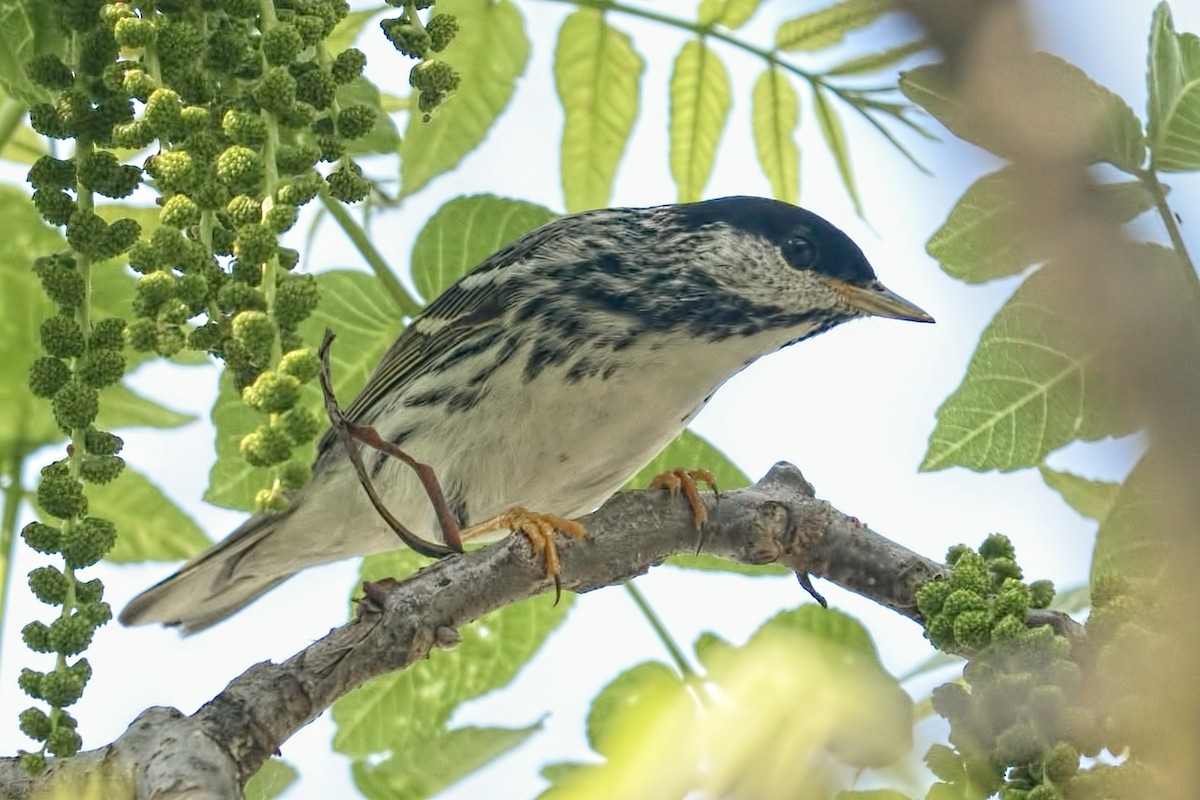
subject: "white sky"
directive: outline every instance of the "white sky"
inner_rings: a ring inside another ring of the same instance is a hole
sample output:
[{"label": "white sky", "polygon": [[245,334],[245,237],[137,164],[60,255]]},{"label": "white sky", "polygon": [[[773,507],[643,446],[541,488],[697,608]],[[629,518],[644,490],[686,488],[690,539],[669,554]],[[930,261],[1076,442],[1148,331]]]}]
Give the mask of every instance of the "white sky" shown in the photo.
[{"label": "white sky", "polygon": [[[1045,488],[1035,472],[983,476],[957,469],[931,474],[916,473],[939,403],[958,384],[979,333],[1017,283],[1011,279],[975,289],[946,278],[923,248],[963,189],[995,163],[969,146],[909,141],[936,176],[922,176],[853,116],[845,117],[868,222],[857,220],[825,151],[802,88],[802,204],[836,222],[860,243],[886,285],[932,312],[936,327],[881,320],[858,322],[765,359],[727,383],[693,425],[756,479],[778,459],[797,463],[822,497],[891,538],[935,558],[954,542],[977,543],[992,530],[1010,534],[1029,577],[1050,577],[1063,589],[1085,580],[1094,529]],[[105,627],[88,654],[97,672],[76,712],[88,747],[110,741],[147,705],[170,705],[190,713],[251,664],[264,659],[283,659],[342,621],[357,565],[345,563],[308,571],[223,625],[188,640],[162,629]],[[593,695],[615,675],[635,663],[667,656],[623,590],[609,589],[582,596],[565,624],[511,686],[462,708],[454,723],[518,727],[546,717],[545,729],[509,758],[442,794],[442,798],[528,798],[544,786],[536,772],[547,762],[587,758],[582,724]],[[552,84],[553,35],[569,7],[521,1],[534,51],[512,107],[461,170],[436,182],[375,227],[376,245],[403,272],[416,230],[444,201],[457,195],[487,191],[562,208],[557,162],[561,120]],[[209,410],[216,370],[156,368],[134,376],[136,385],[174,407],[197,413],[201,420],[176,432],[127,432],[125,456],[197,517],[216,539],[234,527],[241,517],[200,503],[212,455]],[[1145,35],[1154,3],[1149,0],[1100,0],[1083,10],[1073,0],[1042,0],[1036,8],[1041,45],[1079,64],[1144,114]],[[809,600],[792,578],[754,579],[660,568],[637,581],[684,649],[705,629],[738,643],[767,617]],[[614,14],[611,21],[632,34],[648,63],[638,126],[618,177],[614,205],[649,205],[676,199],[666,159],[666,88],[671,63],[684,35]],[[755,159],[748,119],[749,87],[762,67],[755,58],[721,47],[736,86],[734,108],[707,196],[769,193]],[[29,703],[15,686],[18,669],[42,663],[20,644],[19,627],[43,611],[25,589],[23,576],[40,561],[19,548],[0,665],[0,753],[29,745],[16,729],[15,714]],[[333,727],[326,714],[283,746],[283,753],[303,774],[288,798],[341,797],[351,793],[348,762],[329,750]],[[929,654],[916,625],[819,581],[832,606],[859,616],[872,632],[887,665],[900,673]],[[1136,445],[1111,443],[1070,448],[1051,462],[1096,477],[1119,478],[1129,466]],[[173,569],[169,564],[101,568],[88,572],[103,579],[114,609]],[[327,223],[310,263],[328,267],[360,266],[352,247]],[[777,20],[827,3],[768,3],[744,35],[767,42]],[[1172,204],[1186,222],[1200,218],[1200,181],[1173,179]],[[1200,31],[1200,5],[1175,2],[1177,29]],[[374,47],[375,78],[398,74],[395,58]],[[659,0],[654,10],[683,15],[694,14],[695,0]],[[853,38],[846,52],[868,52],[876,32]]]}]

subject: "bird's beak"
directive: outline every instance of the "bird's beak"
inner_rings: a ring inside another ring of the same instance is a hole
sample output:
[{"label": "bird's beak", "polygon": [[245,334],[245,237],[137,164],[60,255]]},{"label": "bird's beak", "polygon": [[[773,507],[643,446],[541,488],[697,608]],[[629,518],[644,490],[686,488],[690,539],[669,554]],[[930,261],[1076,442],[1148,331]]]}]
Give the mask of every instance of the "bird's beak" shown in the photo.
[{"label": "bird's beak", "polygon": [[833,281],[833,287],[851,306],[868,315],[918,322],[933,323],[934,318],[918,306],[891,291],[878,281],[873,281],[865,286],[839,281]]}]

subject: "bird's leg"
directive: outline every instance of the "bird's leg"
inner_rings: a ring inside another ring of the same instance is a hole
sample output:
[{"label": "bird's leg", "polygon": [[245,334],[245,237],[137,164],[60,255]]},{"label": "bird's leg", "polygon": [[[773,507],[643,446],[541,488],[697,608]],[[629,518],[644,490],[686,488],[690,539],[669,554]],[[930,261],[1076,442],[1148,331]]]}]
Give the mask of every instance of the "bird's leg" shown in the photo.
[{"label": "bird's leg", "polygon": [[464,541],[499,530],[507,530],[521,534],[528,539],[535,555],[544,559],[547,578],[554,577],[556,592],[556,603],[561,592],[559,577],[561,565],[554,533],[560,531],[575,538],[584,538],[587,532],[581,523],[552,514],[535,513],[520,507],[514,507],[497,516],[470,526],[460,532]]},{"label": "bird's leg", "polygon": [[699,494],[698,482],[705,482],[719,499],[719,493],[714,474],[709,469],[686,469],[678,468],[661,473],[651,480],[648,489],[666,488],[672,501],[681,491],[691,509],[695,526],[699,534],[696,551],[698,554],[703,544],[704,527],[708,519],[708,512]]},{"label": "bird's leg", "polygon": [[[320,381],[327,413],[345,448],[360,482],[375,509],[406,546],[427,557],[440,558],[462,552],[462,540],[457,523],[446,502],[436,475],[431,467],[415,460],[393,443],[383,439],[373,427],[349,422],[337,403],[332,387],[329,368],[329,350],[335,335],[327,328],[318,354],[321,362]],[[446,546],[426,541],[398,521],[386,507],[374,486],[363,463],[359,446],[360,442],[402,461],[414,470],[426,491],[438,517]]]}]

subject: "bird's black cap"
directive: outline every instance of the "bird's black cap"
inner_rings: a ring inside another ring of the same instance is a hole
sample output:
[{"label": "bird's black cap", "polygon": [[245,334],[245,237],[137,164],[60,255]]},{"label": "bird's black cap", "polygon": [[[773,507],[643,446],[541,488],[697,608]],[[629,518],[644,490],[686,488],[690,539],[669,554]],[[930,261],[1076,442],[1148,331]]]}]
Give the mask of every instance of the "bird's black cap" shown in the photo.
[{"label": "bird's black cap", "polygon": [[788,203],[772,199],[747,196],[732,196],[676,206],[675,212],[681,227],[697,229],[717,224],[723,224],[764,238],[781,247],[790,237],[801,236],[816,247],[818,255],[811,268],[815,271],[849,283],[866,285],[877,279],[874,271],[859,247],[842,231],[819,215]]}]

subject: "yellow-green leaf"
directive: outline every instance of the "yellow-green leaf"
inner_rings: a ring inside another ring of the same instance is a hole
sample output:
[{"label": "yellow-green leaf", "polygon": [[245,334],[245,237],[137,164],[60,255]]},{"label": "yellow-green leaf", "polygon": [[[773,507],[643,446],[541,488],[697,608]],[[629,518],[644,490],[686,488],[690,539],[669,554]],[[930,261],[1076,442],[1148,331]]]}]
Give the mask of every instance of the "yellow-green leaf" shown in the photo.
[{"label": "yellow-green leaf", "polygon": [[352,156],[393,153],[400,143],[399,134],[395,123],[383,108],[380,90],[372,82],[360,76],[349,83],[338,88],[336,98],[342,109],[358,103],[376,110],[375,121],[371,129],[363,136],[346,142],[346,153]]},{"label": "yellow-green leaf", "polygon": [[1166,567],[1164,559],[1164,544],[1173,534],[1163,528],[1170,520],[1172,504],[1162,488],[1170,485],[1175,478],[1165,471],[1171,469],[1170,458],[1165,458],[1152,446],[1134,468],[1116,493],[1112,505],[1097,532],[1090,574],[1092,584],[1105,573],[1114,571],[1130,581],[1154,581],[1159,579]]},{"label": "yellow-green leaf", "polygon": [[1200,38],[1191,33],[1176,33],[1168,3],[1162,2],[1156,9],[1152,18],[1147,75],[1149,128],[1151,143],[1152,164],[1155,169],[1171,172],[1200,170]]},{"label": "yellow-green leaf", "polygon": [[371,19],[389,9],[388,5],[380,5],[369,8],[349,12],[335,27],[330,35],[323,44],[330,54],[335,56],[347,48],[353,46],[365,26]]},{"label": "yellow-green leaf", "polygon": [[840,42],[848,32],[867,26],[891,9],[891,4],[885,0],[843,0],[831,6],[785,22],[781,25],[776,34],[776,48],[787,51],[815,51]]},{"label": "yellow-green leaf", "polygon": [[[1141,123],[1123,98],[1094,81],[1078,67],[1048,53],[1034,53],[1013,68],[1012,82],[1039,94],[1031,102],[1030,113],[1040,113],[1036,125],[1055,141],[1075,145],[1080,149],[1079,156],[1089,161],[1106,161],[1127,171],[1139,169],[1145,159],[1146,141]],[[1004,126],[986,126],[967,111],[955,96],[950,74],[944,64],[919,67],[903,74],[899,86],[905,96],[928,111],[957,136],[1002,156],[1011,155],[1020,143],[1006,138],[1007,130]]]},{"label": "yellow-green leaf", "polygon": [[243,790],[244,800],[271,800],[283,794],[299,777],[295,768],[288,763],[278,758],[270,758],[247,782]]},{"label": "yellow-green leaf", "polygon": [[37,0],[6,0],[0,4],[0,85],[6,94],[25,104],[50,100],[51,92],[30,80],[25,68],[29,59],[44,53],[61,51],[64,40],[63,33],[52,4]]},{"label": "yellow-green leaf", "polygon": [[[928,240],[926,249],[948,275],[967,282],[978,283],[1015,274],[1050,255],[1036,238],[1030,236],[1030,220],[1025,219],[1021,197],[1023,183],[1011,168],[1007,167],[979,178],[967,191],[951,211],[946,221]],[[1100,209],[1117,224],[1125,224],[1155,206],[1154,196],[1138,180],[1094,187]]]},{"label": "yellow-green leaf", "polygon": [[752,18],[761,4],[763,0],[702,0],[699,11],[698,18],[699,24],[703,26],[718,25],[731,29],[739,28]]},{"label": "yellow-green leaf", "polygon": [[[1080,322],[1076,288],[1080,279],[1067,264],[1049,263],[1024,282],[983,332],[962,383],[941,406],[921,469],[931,471],[958,465],[978,471],[992,470],[1009,471],[1039,464],[1048,454],[1076,439],[1092,440],[1131,432],[1134,426],[1109,387],[1104,365],[1113,358],[1113,341],[1097,339],[1093,328]],[[1171,251],[1151,245],[1130,246],[1122,259],[1143,276],[1148,288],[1157,283],[1164,293],[1177,282],[1178,266]]]},{"label": "yellow-green leaf", "polygon": [[835,76],[864,74],[874,72],[891,67],[918,53],[928,50],[931,46],[927,39],[920,39],[915,41],[903,44],[880,52],[854,57],[838,64],[827,71],[827,75]]},{"label": "yellow-green leaf", "polygon": [[30,165],[47,151],[45,139],[37,134],[26,124],[22,122],[27,107],[18,100],[7,97],[0,89],[0,131],[7,129],[11,130],[0,149],[0,158],[20,164]]},{"label": "yellow-green leaf", "polygon": [[644,61],[634,49],[629,36],[609,25],[602,13],[592,9],[582,9],[569,16],[560,29],[554,64],[557,91],[565,116],[561,152],[561,170],[566,210],[572,212],[608,206],[616,170],[627,145],[639,108],[640,79],[644,69]]},{"label": "yellow-green leaf", "polygon": [[556,215],[548,209],[532,203],[489,195],[474,195],[455,198],[444,204],[428,221],[416,238],[411,257],[411,272],[416,289],[427,302],[431,301],[461,276],[507,244],[528,232],[554,219]]},{"label": "yellow-green leaf", "polygon": [[1162,128],[1161,138],[1154,145],[1154,167],[1165,172],[1187,172],[1200,170],[1200,80],[1193,80],[1183,89]]},{"label": "yellow-green leaf", "polygon": [[88,486],[89,513],[111,520],[119,530],[116,544],[105,558],[114,563],[181,560],[189,558],[209,546],[211,542],[194,520],[146,476],[127,466],[116,480],[107,485]]},{"label": "yellow-green leaf", "polygon": [[834,158],[841,179],[859,216],[863,214],[861,203],[853,175],[844,129],[840,118],[826,96],[824,89],[814,83],[813,90],[814,105],[820,129],[831,154]]},{"label": "yellow-green leaf", "polygon": [[799,96],[783,71],[777,67],[771,67],[762,73],[753,87],[751,120],[759,163],[771,185],[773,196],[793,204],[798,203],[800,154],[794,135],[800,119]]},{"label": "yellow-green leaf", "polygon": [[443,732],[418,741],[380,762],[363,759],[353,761],[354,782],[364,797],[374,800],[424,800],[435,796],[458,781],[524,744],[532,735],[542,730],[543,725],[539,722],[529,726],[514,729],[494,727],[463,727]]},{"label": "yellow-green leaf", "polygon": [[1069,472],[1055,470],[1043,464],[1039,464],[1038,469],[1046,485],[1060,494],[1064,501],[1081,515],[1100,522],[1108,515],[1120,486],[1112,482],[1087,479]]},{"label": "yellow-green leaf", "polygon": [[645,489],[655,477],[673,469],[707,469],[712,471],[719,490],[737,489],[749,485],[749,478],[723,452],[699,435],[690,430],[686,430],[627,482],[625,489]]},{"label": "yellow-green leaf", "polygon": [[510,0],[440,0],[437,11],[454,15],[459,21],[460,31],[439,57],[455,68],[461,76],[460,88],[425,122],[421,113],[411,113],[401,147],[401,197],[412,195],[438,176],[452,169],[481,142],[509,101],[528,60],[529,46],[521,13]]},{"label": "yellow-green leaf", "polygon": [[[337,751],[359,760],[381,754],[399,755],[415,750],[419,752],[425,739],[447,735],[447,725],[458,705],[509,683],[563,620],[574,603],[575,595],[565,594],[556,606],[549,597],[539,596],[488,614],[460,630],[462,641],[454,650],[436,650],[427,658],[402,671],[380,676],[334,703],[332,717],[338,729],[332,744]],[[376,556],[364,561],[364,574],[379,574],[369,571]]]},{"label": "yellow-green leaf", "polygon": [[699,200],[711,175],[719,142],[729,115],[731,96],[728,72],[718,56],[699,40],[688,41],[675,60],[670,85],[670,166],[672,176],[678,187],[680,203]]},{"label": "yellow-green leaf", "polygon": [[1161,0],[1152,16],[1148,47],[1147,82],[1147,127],[1152,142],[1156,144],[1161,139],[1162,125],[1169,115],[1171,107],[1187,82],[1179,38],[1175,30],[1170,7],[1166,0]]},{"label": "yellow-green leaf", "polygon": [[589,744],[594,751],[602,755],[610,755],[613,748],[613,727],[620,727],[620,721],[648,702],[656,704],[664,697],[683,696],[688,690],[680,676],[671,668],[659,662],[644,662],[630,668],[616,677],[601,690],[593,700],[587,718],[585,731]]}]

